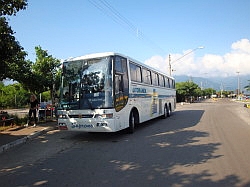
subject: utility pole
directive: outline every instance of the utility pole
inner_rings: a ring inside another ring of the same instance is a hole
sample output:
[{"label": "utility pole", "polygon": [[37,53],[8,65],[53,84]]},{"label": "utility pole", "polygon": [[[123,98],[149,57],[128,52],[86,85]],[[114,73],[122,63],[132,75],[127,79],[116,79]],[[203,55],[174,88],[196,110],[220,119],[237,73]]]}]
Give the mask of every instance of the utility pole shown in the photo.
[{"label": "utility pole", "polygon": [[171,57],[169,53],[169,74],[171,77],[171,75],[172,70],[171,63],[174,63],[178,61],[186,56],[191,53],[197,50],[198,49],[202,49],[205,47],[202,46],[198,47],[181,56],[181,57],[171,62]]},{"label": "utility pole", "polygon": [[169,74],[171,77],[171,70],[172,72],[171,65],[171,55],[169,53]]},{"label": "utility pole", "polygon": [[240,91],[240,84],[239,73],[241,72],[237,71],[236,73],[238,74],[238,84],[237,95],[239,99]]}]

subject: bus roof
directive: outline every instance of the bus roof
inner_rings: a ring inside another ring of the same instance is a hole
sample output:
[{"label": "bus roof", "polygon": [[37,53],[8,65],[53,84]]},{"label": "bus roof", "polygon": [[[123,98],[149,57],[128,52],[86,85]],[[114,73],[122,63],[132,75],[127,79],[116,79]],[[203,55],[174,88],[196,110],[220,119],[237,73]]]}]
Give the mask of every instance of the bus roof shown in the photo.
[{"label": "bus roof", "polygon": [[[135,63],[139,65],[141,65],[147,68],[160,73],[164,75],[166,75],[166,73],[164,73],[161,71],[157,69],[145,64],[134,59],[128,56],[124,55],[120,53],[112,52],[103,52],[101,53],[94,53],[81,56],[77,57],[72,57],[65,60],[64,61],[64,62],[69,61],[73,61],[89,59],[103,57],[108,56],[112,56],[117,55],[127,58]],[[167,76],[169,77],[173,79],[174,79],[174,78],[168,75]]]},{"label": "bus roof", "polygon": [[75,57],[74,58],[72,57],[68,59],[64,60],[67,61],[71,61],[82,60],[94,58],[109,56],[113,55],[117,55],[126,56],[118,53],[112,52],[104,52],[102,53],[97,53],[87,54],[83,56]]}]

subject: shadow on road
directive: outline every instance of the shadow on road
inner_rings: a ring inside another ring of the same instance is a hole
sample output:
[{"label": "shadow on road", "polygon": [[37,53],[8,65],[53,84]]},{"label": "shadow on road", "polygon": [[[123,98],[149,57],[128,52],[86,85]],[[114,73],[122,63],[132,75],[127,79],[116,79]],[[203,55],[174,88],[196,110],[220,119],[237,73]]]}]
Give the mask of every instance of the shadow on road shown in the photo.
[{"label": "shadow on road", "polygon": [[[243,184],[240,178],[236,175],[230,175],[220,179],[214,180],[216,173],[211,172],[208,168],[201,169],[199,173],[194,169],[200,165],[223,156],[216,154],[216,151],[221,144],[214,142],[204,144],[200,141],[210,135],[206,132],[193,128],[198,125],[204,113],[203,110],[185,110],[175,112],[170,118],[164,119],[157,119],[144,123],[137,127],[134,134],[127,134],[123,131],[115,133],[75,133],[71,136],[66,136],[65,141],[75,141],[74,147],[61,152],[54,157],[44,160],[30,168],[23,168],[27,170],[19,175],[20,180],[34,171],[50,186],[106,186],[129,186],[133,187],[138,186],[150,187],[154,186],[165,187],[191,187],[196,186],[209,187],[207,186],[216,187],[226,186],[235,187],[245,187],[250,186],[250,183]],[[28,182],[19,185],[31,185],[36,183],[37,178],[30,178]],[[63,183],[58,182],[63,180]]]},{"label": "shadow on road", "polygon": [[[172,114],[172,116],[166,119],[157,118],[140,124],[135,127],[135,133],[133,134],[127,134],[127,130],[118,131],[120,132],[108,133],[79,133],[75,136],[70,138],[73,140],[77,139],[81,141],[119,141],[119,139],[128,138],[137,138],[141,136],[144,137],[145,133],[150,136],[151,135],[159,133],[163,131],[175,131],[179,129],[182,129],[194,126],[199,122],[204,112],[203,110],[188,110],[184,111],[177,111]],[[190,119],[190,115],[194,116],[194,117]],[[182,119],[180,123],[179,121],[180,117]],[[179,118],[178,120],[176,119]]]},{"label": "shadow on road", "polygon": [[[111,186],[117,185],[122,186],[176,186],[180,187],[203,186],[211,186],[216,187],[227,186],[234,187],[238,186],[247,187],[250,183],[241,185],[241,179],[236,175],[231,175],[219,180],[213,180],[214,175],[207,168],[198,173],[192,173],[192,169],[199,165],[222,156],[215,153],[215,152],[221,144],[212,142],[204,144],[199,141],[210,135],[206,132],[195,130],[192,127],[196,126],[200,121],[204,112],[203,110],[184,110],[175,112],[173,116],[164,120],[162,119],[155,119],[139,125],[136,129],[135,133],[131,135],[125,134],[123,131],[115,133],[80,134],[74,137],[81,142],[85,142],[85,151],[77,149],[78,154],[82,157],[88,158],[92,155],[101,155],[101,159],[94,163],[99,168],[105,167],[107,172],[111,172],[112,178],[106,178],[106,175],[101,175],[102,171],[99,171],[93,168],[94,176],[89,176],[86,182],[93,185]],[[98,149],[92,150],[91,146],[91,142],[98,142]],[[186,172],[178,172],[175,168],[179,168]],[[91,179],[95,178],[99,180],[93,182]]]}]

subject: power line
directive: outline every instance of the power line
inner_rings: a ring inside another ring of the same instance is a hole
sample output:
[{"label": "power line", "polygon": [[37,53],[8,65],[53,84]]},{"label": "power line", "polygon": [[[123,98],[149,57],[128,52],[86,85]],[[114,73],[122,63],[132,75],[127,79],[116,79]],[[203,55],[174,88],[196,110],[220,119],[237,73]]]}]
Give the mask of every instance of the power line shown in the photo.
[{"label": "power line", "polygon": [[131,23],[116,10],[107,2],[104,0],[89,0],[89,2],[97,8],[103,13],[109,17],[114,21],[127,29],[128,31],[133,33],[134,35],[136,32],[136,27]]},{"label": "power line", "polygon": [[128,25],[130,29],[134,32],[136,32],[137,28],[127,19],[123,16],[115,9],[106,1],[104,0],[100,0],[102,3],[106,5],[107,8],[108,6],[109,11],[110,9],[113,14],[114,12],[114,16],[115,15],[120,19],[127,25]]},{"label": "power line", "polygon": [[148,43],[151,47],[153,47],[158,50],[162,52],[163,53],[167,53],[161,47],[154,42],[148,37],[132,23],[125,17],[122,15],[112,6],[105,0],[89,0],[89,2],[114,21],[119,24],[134,35],[137,37],[135,38],[141,39]]}]

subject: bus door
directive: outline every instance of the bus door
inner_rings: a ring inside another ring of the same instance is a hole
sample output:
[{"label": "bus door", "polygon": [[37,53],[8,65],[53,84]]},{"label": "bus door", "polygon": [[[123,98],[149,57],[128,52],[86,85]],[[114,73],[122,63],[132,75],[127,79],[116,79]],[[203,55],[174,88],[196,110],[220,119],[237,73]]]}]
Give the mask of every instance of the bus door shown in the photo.
[{"label": "bus door", "polygon": [[115,75],[114,79],[115,81],[114,88],[114,92],[115,100],[114,98],[115,105],[115,109],[117,112],[124,108],[127,103],[128,97],[128,76],[127,63],[126,58],[123,58],[119,56],[116,56],[115,59]]}]

